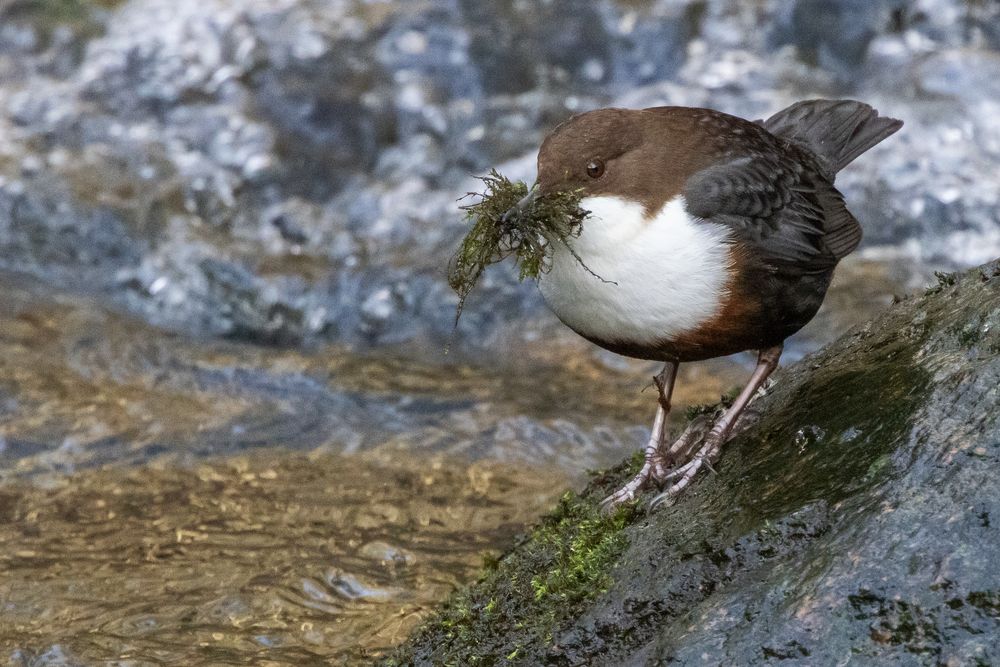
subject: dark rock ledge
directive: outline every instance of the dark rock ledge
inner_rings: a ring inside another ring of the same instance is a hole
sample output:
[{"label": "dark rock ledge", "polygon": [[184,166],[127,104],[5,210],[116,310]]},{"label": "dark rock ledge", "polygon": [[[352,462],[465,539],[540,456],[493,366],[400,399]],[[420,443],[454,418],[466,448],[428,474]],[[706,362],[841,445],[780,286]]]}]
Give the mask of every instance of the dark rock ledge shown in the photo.
[{"label": "dark rock ledge", "polygon": [[595,503],[635,469],[635,458],[595,477],[581,495],[570,495],[507,555],[487,565],[480,581],[454,595],[385,665],[656,665],[833,664],[1000,665],[1000,259],[960,275],[940,275],[938,284],[921,295],[902,299],[877,319],[850,332],[825,349],[780,372],[773,388],[755,404],[761,418],[727,446],[716,475],[705,476],[674,506],[650,513],[642,505],[602,518]]}]

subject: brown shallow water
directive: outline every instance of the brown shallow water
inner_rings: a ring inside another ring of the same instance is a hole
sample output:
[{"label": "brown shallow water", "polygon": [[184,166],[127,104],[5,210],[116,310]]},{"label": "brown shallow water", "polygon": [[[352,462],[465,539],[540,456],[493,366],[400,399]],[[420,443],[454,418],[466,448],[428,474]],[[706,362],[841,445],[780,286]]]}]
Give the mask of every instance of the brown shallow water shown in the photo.
[{"label": "brown shallow water", "polygon": [[[586,470],[614,463],[641,445],[654,396],[646,388],[656,365],[617,359],[567,335],[510,351],[508,365],[483,369],[454,363],[434,351],[416,358],[358,354],[339,348],[304,350],[254,347],[169,333],[105,307],[101,298],[54,292],[23,276],[0,275],[0,653],[12,665],[78,665],[358,664],[401,640],[434,604],[477,573],[484,554],[502,550],[567,488],[579,484]],[[841,274],[825,311],[804,334],[805,347],[815,346],[882,307],[900,286],[887,266],[857,261]],[[674,424],[687,404],[710,401],[745,378],[747,359],[728,359],[682,367]]]},{"label": "brown shallow water", "polygon": [[260,451],[253,456],[207,461],[191,467],[164,466],[86,471],[45,486],[12,483],[0,491],[0,595],[3,617],[0,644],[29,664],[41,653],[56,651],[91,665],[112,658],[132,664],[302,664],[363,661],[365,653],[395,645],[426,614],[432,604],[475,574],[485,554],[508,544],[515,533],[550,503],[567,482],[565,477],[550,471],[492,463],[469,463],[430,458],[415,465],[371,457]]}]

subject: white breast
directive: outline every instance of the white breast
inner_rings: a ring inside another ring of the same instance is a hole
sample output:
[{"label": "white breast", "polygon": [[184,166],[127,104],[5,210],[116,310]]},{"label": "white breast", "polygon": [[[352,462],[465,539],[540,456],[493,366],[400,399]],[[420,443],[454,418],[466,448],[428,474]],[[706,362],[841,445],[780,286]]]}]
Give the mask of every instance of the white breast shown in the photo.
[{"label": "white breast", "polygon": [[597,339],[627,341],[638,344],[655,344],[696,328],[719,313],[725,295],[730,261],[727,229],[720,225],[691,218],[685,211],[683,197],[672,198],[651,220],[645,217],[641,205],[616,197],[585,197],[580,205],[592,213],[583,223],[581,236],[571,241],[572,247],[596,277],[587,271],[560,242],[555,244],[550,271],[541,275],[538,286],[548,305],[563,322],[579,333]]}]

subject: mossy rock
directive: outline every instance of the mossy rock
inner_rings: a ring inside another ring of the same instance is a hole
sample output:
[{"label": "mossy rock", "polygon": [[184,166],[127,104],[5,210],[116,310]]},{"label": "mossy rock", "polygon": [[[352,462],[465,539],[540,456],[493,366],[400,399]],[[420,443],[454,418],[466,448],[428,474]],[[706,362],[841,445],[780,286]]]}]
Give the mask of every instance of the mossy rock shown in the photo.
[{"label": "mossy rock", "polygon": [[412,665],[543,665],[926,664],[1000,664],[1000,475],[1000,261],[946,279],[922,296],[901,300],[879,318],[852,331],[827,348],[778,373],[774,388],[754,404],[760,420],[727,445],[716,475],[704,476],[673,506],[650,513],[642,505],[605,518],[597,511],[597,500],[621,483],[635,466],[631,459],[596,477],[582,494],[566,496],[557,510],[505,556],[489,566],[480,581],[455,596],[383,664]]}]

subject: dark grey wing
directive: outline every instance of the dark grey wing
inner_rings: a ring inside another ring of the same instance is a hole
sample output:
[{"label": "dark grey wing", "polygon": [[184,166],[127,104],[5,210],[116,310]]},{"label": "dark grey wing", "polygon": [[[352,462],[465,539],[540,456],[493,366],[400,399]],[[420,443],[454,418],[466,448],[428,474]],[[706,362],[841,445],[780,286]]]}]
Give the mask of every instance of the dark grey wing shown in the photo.
[{"label": "dark grey wing", "polygon": [[749,245],[761,260],[776,267],[792,268],[803,273],[827,271],[860,243],[861,228],[846,208],[841,195],[818,170],[803,160],[793,159],[771,150],[762,150],[717,164],[695,173],[686,183],[684,194],[687,210],[691,215],[732,227],[737,239]]}]

